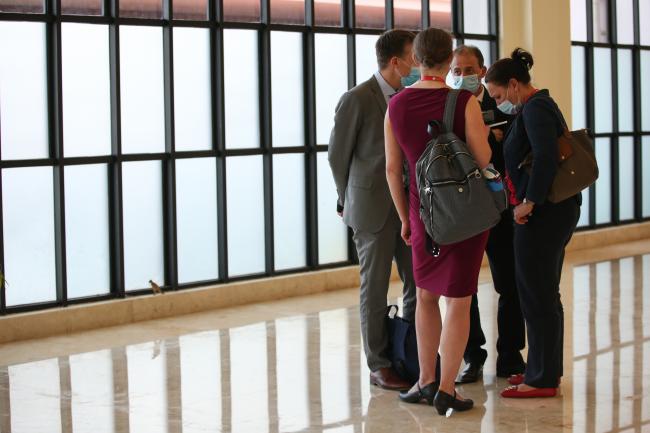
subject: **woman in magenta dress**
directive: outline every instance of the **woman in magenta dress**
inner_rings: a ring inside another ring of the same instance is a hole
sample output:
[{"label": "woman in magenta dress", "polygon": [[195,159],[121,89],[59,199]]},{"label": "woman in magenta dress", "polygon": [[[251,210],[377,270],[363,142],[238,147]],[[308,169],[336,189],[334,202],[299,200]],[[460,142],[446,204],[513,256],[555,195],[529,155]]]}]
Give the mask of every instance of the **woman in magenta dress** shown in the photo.
[{"label": "woman in magenta dress", "polygon": [[[402,223],[402,236],[405,242],[412,246],[414,275],[417,287],[416,327],[420,368],[420,378],[410,391],[399,395],[402,401],[416,403],[424,400],[434,405],[440,414],[445,414],[449,408],[456,410],[469,410],[474,403],[455,394],[455,380],[469,335],[469,311],[472,295],[477,292],[478,276],[488,236],[488,231],[456,244],[442,246],[438,257],[431,256],[426,249],[426,233],[419,215],[420,202],[416,182],[416,164],[430,138],[426,127],[431,120],[442,120],[446,98],[449,91],[444,78],[447,74],[452,60],[452,39],[449,33],[440,29],[430,28],[419,33],[414,42],[414,54],[421,71],[421,80],[403,90],[391,99],[385,123],[387,174],[390,190]],[[487,167],[492,153],[487,140],[488,130],[483,122],[479,103],[469,91],[462,91],[458,97],[453,128],[456,135],[467,143],[469,149],[480,168]],[[402,186],[402,169],[404,156],[408,163],[410,181],[408,199]],[[441,356],[441,383],[435,382],[436,355],[439,351]],[[442,323],[439,302],[440,296],[445,297],[447,306],[444,324]]]}]

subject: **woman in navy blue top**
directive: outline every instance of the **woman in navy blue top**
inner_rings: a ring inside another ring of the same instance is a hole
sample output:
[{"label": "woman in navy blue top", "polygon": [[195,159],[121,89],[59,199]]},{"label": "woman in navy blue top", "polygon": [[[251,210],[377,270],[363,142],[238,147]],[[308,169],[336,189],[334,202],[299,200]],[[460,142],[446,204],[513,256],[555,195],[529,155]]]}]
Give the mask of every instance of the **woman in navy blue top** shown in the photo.
[{"label": "woman in navy blue top", "polygon": [[[514,238],[516,279],[523,313],[526,322],[529,348],[525,374],[509,377],[512,386],[500,393],[504,398],[555,397],[562,373],[564,316],[559,287],[565,248],[575,230],[580,214],[581,194],[559,203],[548,202],[546,198],[558,169],[558,154],[557,141],[565,127],[564,117],[547,90],[538,90],[532,85],[529,71],[533,64],[532,55],[518,47],[509,58],[501,59],[490,68],[485,78],[489,94],[494,98],[502,111],[516,116],[504,139],[504,153],[511,204],[514,208],[515,231]],[[520,163],[532,152],[532,167],[522,167]]]}]

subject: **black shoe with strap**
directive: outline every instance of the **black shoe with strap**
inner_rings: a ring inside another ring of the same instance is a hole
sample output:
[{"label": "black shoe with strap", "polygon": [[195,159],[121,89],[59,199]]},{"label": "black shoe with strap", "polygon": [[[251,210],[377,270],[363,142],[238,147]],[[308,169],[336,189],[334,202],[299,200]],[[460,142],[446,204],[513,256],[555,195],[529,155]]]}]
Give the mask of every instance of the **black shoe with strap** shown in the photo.
[{"label": "black shoe with strap", "polygon": [[425,399],[429,405],[433,405],[434,399],[438,390],[439,385],[438,382],[433,382],[421,388],[418,381],[417,386],[417,390],[412,391],[408,392],[400,392],[399,397],[400,400],[407,403],[419,403]]},{"label": "black shoe with strap", "polygon": [[474,406],[473,400],[469,399],[458,399],[456,396],[456,392],[455,390],[453,396],[441,390],[439,390],[435,397],[434,402],[437,411],[439,415],[444,416],[450,408],[456,411],[466,411],[470,409]]}]

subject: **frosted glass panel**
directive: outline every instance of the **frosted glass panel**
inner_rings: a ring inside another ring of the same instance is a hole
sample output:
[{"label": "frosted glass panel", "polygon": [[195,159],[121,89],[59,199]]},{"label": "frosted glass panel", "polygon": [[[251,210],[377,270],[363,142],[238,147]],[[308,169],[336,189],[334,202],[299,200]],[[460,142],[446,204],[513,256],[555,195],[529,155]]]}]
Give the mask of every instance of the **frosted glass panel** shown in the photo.
[{"label": "frosted glass panel", "polygon": [[131,162],[123,164],[123,193],[125,284],[127,290],[148,288],[150,279],[162,286],[165,282],[164,277],[162,200],[161,184],[162,170],[160,161],[149,161],[147,162]]},{"label": "frosted glass panel", "polygon": [[44,13],[44,0],[0,0],[0,12],[27,13]]},{"label": "frosted glass panel", "polygon": [[356,25],[357,27],[383,29],[385,28],[385,0],[355,0],[355,7]]},{"label": "frosted glass panel", "polygon": [[345,35],[315,34],[315,41],[316,108],[317,120],[317,144],[328,144],[332,127],[334,123],[334,113],[336,105],[344,92],[348,89],[347,82],[347,44]]},{"label": "frosted glass panel", "polygon": [[302,33],[276,32],[271,32],[271,82],[273,123],[272,128],[273,138],[273,147],[296,146],[304,146],[305,142],[304,135],[304,111],[302,37]]},{"label": "frosted glass panel", "polygon": [[66,156],[78,156],[107,155],[111,153],[110,80],[108,26],[65,23],[62,26],[62,71],[64,152]]},{"label": "frosted glass panel", "polygon": [[356,85],[360,84],[371,78],[374,72],[378,70],[378,67],[375,47],[378,37],[377,35],[356,35]]},{"label": "frosted glass panel", "polygon": [[444,29],[450,31],[452,30],[452,0],[429,0],[430,26]]},{"label": "frosted glass panel", "polygon": [[394,18],[395,28],[408,29],[419,29],[422,27],[421,16],[422,0],[394,0],[393,3]]},{"label": "frosted glass panel", "polygon": [[225,21],[242,22],[260,22],[260,0],[223,0],[223,13]]},{"label": "frosted glass panel", "polygon": [[485,34],[489,33],[488,21],[489,17],[488,8],[488,0],[463,0],[464,20],[464,33]]},{"label": "frosted glass panel", "polygon": [[304,0],[270,0],[271,12],[271,23],[303,25],[305,22],[305,4]]},{"label": "frosted glass panel", "polygon": [[258,273],[265,271],[265,249],[263,175],[262,156],[251,156],[249,157],[230,157],[226,159],[227,185],[227,222],[228,244],[228,267],[230,276]]},{"label": "frosted glass panel", "polygon": [[162,18],[162,0],[120,0],[119,3],[120,11],[120,15],[125,17],[142,18]]},{"label": "frosted glass panel", "polygon": [[639,1],[639,22],[641,23],[640,28],[640,41],[641,45],[650,45],[650,28],[646,23],[650,22],[650,2],[646,1]]},{"label": "frosted glass panel", "polygon": [[578,223],[578,227],[588,226],[590,222],[589,223],[590,218],[589,203],[590,202],[589,189],[582,190],[582,204],[580,210],[580,217]]},{"label": "frosted glass panel", "polygon": [[337,194],[335,185],[332,176],[327,157],[327,153],[322,152],[317,155],[317,177],[318,199],[318,239],[319,261],[320,264],[345,261],[348,260],[347,244],[348,246],[347,226],[343,224],[342,219],[336,212]]},{"label": "frosted glass panel", "polygon": [[632,54],[631,50],[618,50],[618,95],[619,117],[619,131],[626,132],[632,132],[634,128],[634,102],[633,87],[632,64]]},{"label": "frosted glass panel", "polygon": [[464,44],[475,46],[479,48],[484,58],[484,63],[487,68],[492,64],[490,45],[491,45],[489,41],[479,40],[466,39]]},{"label": "frosted glass panel", "polygon": [[596,223],[601,224],[611,222],[611,163],[610,138],[597,138],[595,141],[596,156],[599,169],[599,177],[596,183]]},{"label": "frosted glass panel", "polygon": [[179,336],[182,404],[182,433],[201,433],[222,431],[222,403],[221,350],[219,330]]},{"label": "frosted glass panel", "polygon": [[341,0],[314,0],[314,10],[315,24],[318,26],[341,26]]},{"label": "frosted glass panel", "polygon": [[202,20],[207,20],[208,9],[207,4],[209,0],[173,0],[173,15],[175,19]]},{"label": "frosted glass panel", "polygon": [[212,158],[202,158],[198,159],[181,159],[176,161],[176,196],[177,218],[178,267],[179,283],[205,280],[218,278],[218,246],[216,192],[216,161]]},{"label": "frosted glass panel", "polygon": [[634,23],[633,0],[616,0],[617,37],[617,43],[622,44],[634,44]]},{"label": "frosted glass panel", "polygon": [[74,15],[101,15],[103,12],[103,4],[102,0],[61,0],[61,11],[63,14]]},{"label": "frosted glass panel", "polygon": [[124,153],[164,152],[165,148],[163,66],[162,49],[162,32],[161,28],[149,27],[120,26],[120,61],[121,79],[122,149]]},{"label": "frosted glass panel", "polygon": [[609,6],[609,0],[593,0],[593,5],[592,9],[593,13],[593,42],[599,42],[606,43],[610,42],[609,31],[609,26],[608,22],[609,16],[608,10]]},{"label": "frosted glass panel", "polygon": [[642,171],[643,184],[642,188],[643,194],[643,217],[650,217],[650,136],[643,137],[641,154],[642,158]]},{"label": "frosted glass panel", "polygon": [[80,165],[65,167],[66,236],[68,298],[72,298],[102,294],[110,292],[109,216],[108,201],[108,176],[107,165]]},{"label": "frosted glass panel", "polygon": [[587,126],[586,119],[586,100],[585,81],[586,77],[585,66],[585,48],[577,46],[571,46],[572,64],[572,128],[573,130],[584,128]]},{"label": "frosted glass panel", "polygon": [[2,201],[4,240],[4,273],[8,284],[6,288],[6,298],[8,306],[56,300],[56,292],[54,221],[53,184],[53,169],[49,167],[5,169],[2,173]]},{"label": "frosted glass panel", "polygon": [[173,31],[174,72],[175,138],[175,147],[177,151],[192,150],[208,150],[212,148],[210,66],[209,29],[200,29],[175,27]]},{"label": "frosted glass panel", "polygon": [[[642,131],[650,131],[650,84],[647,80],[641,79],[641,93],[642,117]],[[646,77],[650,76],[650,51],[642,50],[640,55],[641,57],[641,77]]]},{"label": "frosted glass panel", "polygon": [[8,372],[10,387],[9,391],[10,411],[11,430],[6,430],[13,432],[38,432],[61,433],[61,392],[58,360],[55,358],[45,360],[16,365],[8,367]]},{"label": "frosted glass panel", "polygon": [[167,348],[163,341],[159,340],[142,344],[132,345],[126,348],[128,363],[128,392],[129,412],[128,416],[130,432],[169,432],[168,423],[167,368]]},{"label": "frosted glass panel", "polygon": [[70,367],[71,405],[73,432],[78,433],[115,433],[114,421],[115,419],[113,406],[115,402],[114,391],[112,354],[110,350],[103,350],[94,352],[71,355],[69,359]]},{"label": "frosted glass panel", "polygon": [[47,95],[46,75],[45,24],[14,22],[0,22],[0,60],[0,96],[0,138],[2,159],[46,158],[48,154]]},{"label": "frosted glass panel", "polygon": [[260,147],[259,120],[258,51],[257,32],[252,30],[224,30],[224,64],[225,100],[225,120],[226,148],[251,148]]},{"label": "frosted glass panel", "polygon": [[275,270],[287,269],[305,266],[306,262],[306,242],[307,236],[306,231],[305,210],[306,206],[305,197],[305,156],[301,154],[287,154],[285,155],[274,155],[273,160],[273,172],[274,238]]},{"label": "frosted glass panel", "polygon": [[595,100],[595,104],[598,108],[595,112],[595,133],[612,132],[612,79],[611,68],[612,62],[610,49],[600,48],[594,48],[594,82],[598,84],[594,86]]},{"label": "frosted glass panel", "polygon": [[586,22],[587,24],[586,11],[586,0],[571,0],[571,39],[575,41],[587,41],[587,29]]},{"label": "frosted glass panel", "polygon": [[634,219],[634,197],[635,193],[634,182],[634,139],[631,137],[620,137],[619,140],[619,203],[619,216],[621,220]]}]

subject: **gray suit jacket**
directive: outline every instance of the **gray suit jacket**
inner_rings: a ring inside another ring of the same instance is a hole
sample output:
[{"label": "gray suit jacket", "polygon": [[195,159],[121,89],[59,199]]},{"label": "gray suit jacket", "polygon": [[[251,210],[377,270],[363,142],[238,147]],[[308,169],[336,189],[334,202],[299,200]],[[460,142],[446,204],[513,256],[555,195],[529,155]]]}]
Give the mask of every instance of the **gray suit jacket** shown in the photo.
[{"label": "gray suit jacket", "polygon": [[353,229],[375,233],[382,229],[390,213],[394,208],[385,174],[384,119],[387,107],[383,93],[374,76],[343,94],[336,108],[335,124],[331,134],[328,152],[328,158],[338,193],[339,205],[343,206],[343,221]]}]

